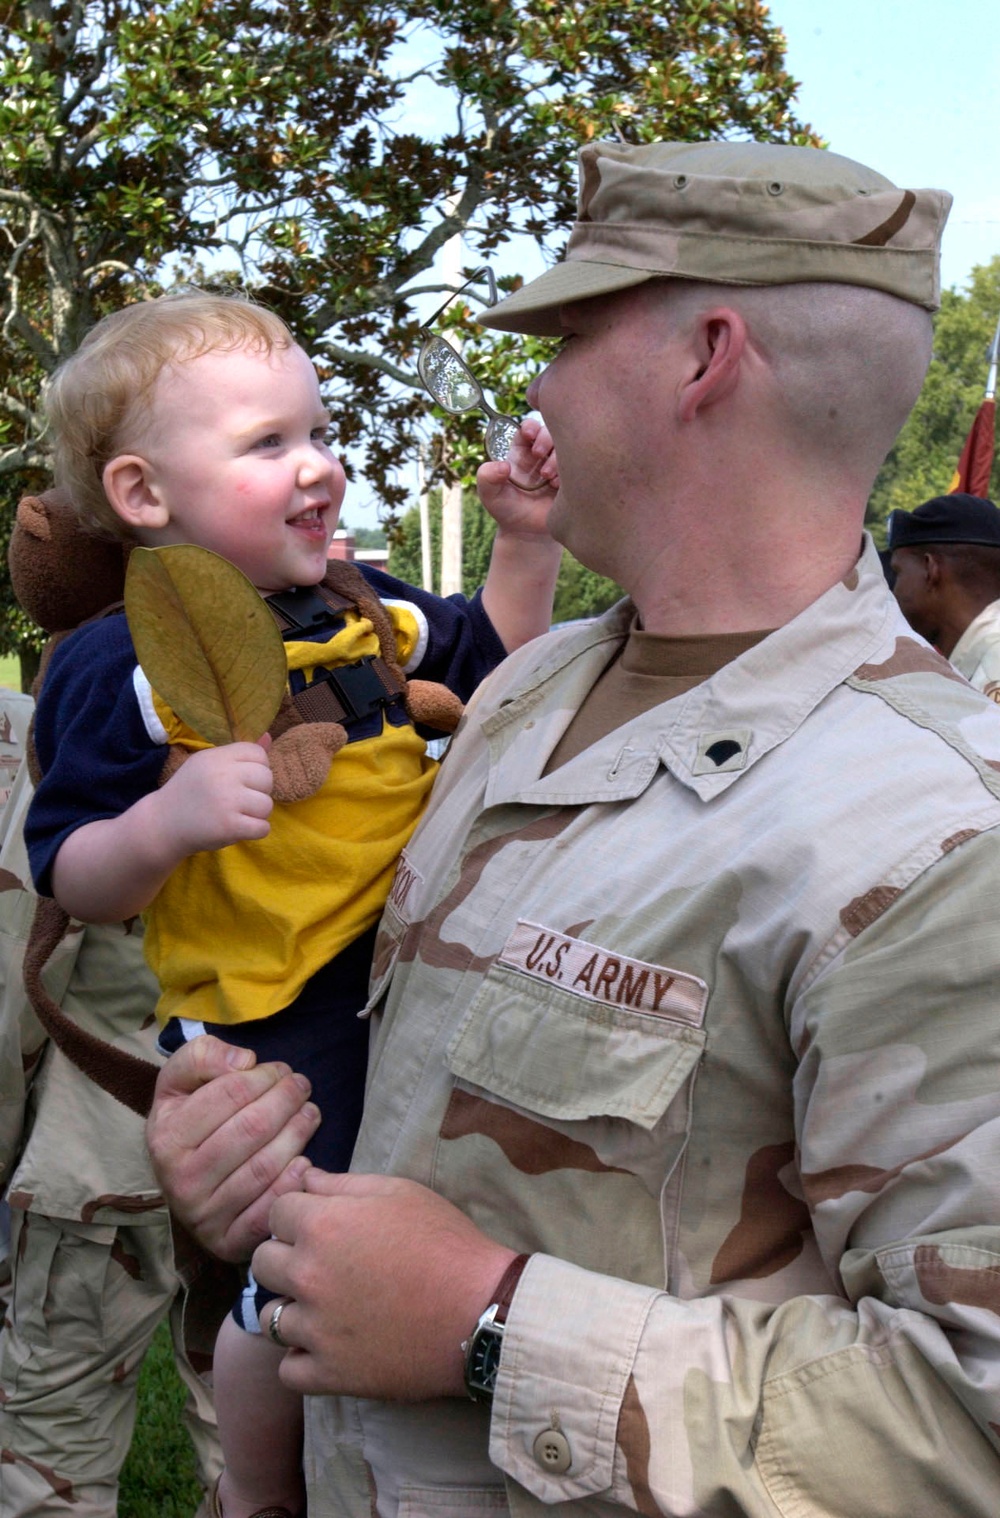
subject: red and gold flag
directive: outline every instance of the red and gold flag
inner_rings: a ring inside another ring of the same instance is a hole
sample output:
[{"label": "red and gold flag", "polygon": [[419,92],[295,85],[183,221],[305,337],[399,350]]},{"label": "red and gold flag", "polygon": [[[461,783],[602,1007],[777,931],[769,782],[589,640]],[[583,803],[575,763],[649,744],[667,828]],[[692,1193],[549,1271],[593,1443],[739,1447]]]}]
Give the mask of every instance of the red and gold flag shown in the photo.
[{"label": "red and gold flag", "polygon": [[1000,341],[1000,318],[998,320],[989,354],[989,368],[984,397],[965,442],[956,471],[952,478],[948,493],[961,492],[987,499],[990,493],[990,481],[995,449],[995,399]]},{"label": "red and gold flag", "polygon": [[991,398],[983,401],[977,413],[965,442],[956,471],[952,478],[948,493],[962,492],[979,497],[990,497],[990,482],[995,446],[995,400]]}]

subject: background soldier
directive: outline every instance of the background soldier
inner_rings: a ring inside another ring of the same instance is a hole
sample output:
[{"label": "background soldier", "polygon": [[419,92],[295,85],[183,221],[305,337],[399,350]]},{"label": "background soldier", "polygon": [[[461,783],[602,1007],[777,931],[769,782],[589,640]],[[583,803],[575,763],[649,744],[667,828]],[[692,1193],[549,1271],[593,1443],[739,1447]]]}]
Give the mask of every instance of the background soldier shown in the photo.
[{"label": "background soldier", "polygon": [[[83,1075],[45,1035],[25,996],[21,968],[35,906],[22,831],[32,786],[22,761],[32,698],[0,688],[0,765],[15,778],[0,819],[0,1185],[6,1189],[12,1230],[8,1308],[0,1335],[0,1513],[11,1518],[115,1518],[119,1475],[132,1438],[139,1368],[159,1323],[169,1315],[178,1369],[188,1391],[185,1414],[202,1482],[207,1489],[221,1470],[210,1390],[211,1332],[199,1326],[199,1301],[181,1285],[167,1210],[148,1161],[142,1120]],[[46,970],[46,983],[63,1010],[94,1035],[147,1059],[154,1059],[156,985],[142,958],[141,925],[75,928],[60,942]]]},{"label": "background soldier", "polygon": [[891,514],[888,537],[894,594],[909,624],[939,650],[975,687],[1000,702],[1000,512],[991,501],[961,493],[932,498],[910,513],[899,509]]}]

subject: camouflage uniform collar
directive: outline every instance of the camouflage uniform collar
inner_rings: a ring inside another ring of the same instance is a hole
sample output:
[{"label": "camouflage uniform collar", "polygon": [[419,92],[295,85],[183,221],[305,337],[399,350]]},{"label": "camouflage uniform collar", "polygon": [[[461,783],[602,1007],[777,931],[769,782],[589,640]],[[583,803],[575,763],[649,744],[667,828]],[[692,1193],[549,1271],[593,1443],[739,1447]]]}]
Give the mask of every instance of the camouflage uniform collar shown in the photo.
[{"label": "camouflage uniform collar", "polygon": [[889,589],[874,544],[866,532],[862,554],[853,571],[790,622],[722,668],[716,675],[682,699],[683,712],[665,738],[660,757],[672,774],[707,801],[724,790],[773,749],[795,733],[819,704],[881,648],[893,623],[908,632]]},{"label": "camouflage uniform collar", "polygon": [[984,607],[967,627],[951,652],[950,660],[962,674],[971,679],[987,650],[995,645],[1000,639],[1000,600],[995,600]]},{"label": "camouflage uniform collar", "polygon": [[[706,802],[725,791],[765,755],[795,733],[813,710],[883,646],[893,624],[907,630],[886,583],[875,547],[866,533],[863,552],[854,570],[797,617],[722,668],[707,681],[603,739],[547,777],[538,773],[565,725],[565,716],[554,733],[555,711],[572,712],[606,664],[614,646],[626,638],[635,608],[625,599],[598,619],[560,630],[527,659],[514,655],[499,705],[482,720],[493,758],[486,804],[515,800],[556,806],[631,799],[649,786],[661,766]],[[514,738],[519,740],[517,758],[511,753]],[[536,742],[524,741],[533,729]]]}]

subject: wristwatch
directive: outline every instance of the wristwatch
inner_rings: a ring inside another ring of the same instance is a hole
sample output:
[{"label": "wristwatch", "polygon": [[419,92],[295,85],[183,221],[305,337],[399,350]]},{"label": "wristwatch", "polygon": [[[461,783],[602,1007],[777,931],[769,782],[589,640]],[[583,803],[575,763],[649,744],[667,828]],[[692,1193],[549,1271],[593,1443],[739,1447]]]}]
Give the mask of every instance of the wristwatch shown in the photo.
[{"label": "wristwatch", "polygon": [[519,1254],[510,1264],[498,1284],[495,1299],[481,1315],[471,1336],[461,1346],[465,1356],[465,1385],[470,1398],[476,1402],[488,1404],[492,1402],[498,1373],[505,1322],[514,1292],[529,1258],[528,1254]]}]

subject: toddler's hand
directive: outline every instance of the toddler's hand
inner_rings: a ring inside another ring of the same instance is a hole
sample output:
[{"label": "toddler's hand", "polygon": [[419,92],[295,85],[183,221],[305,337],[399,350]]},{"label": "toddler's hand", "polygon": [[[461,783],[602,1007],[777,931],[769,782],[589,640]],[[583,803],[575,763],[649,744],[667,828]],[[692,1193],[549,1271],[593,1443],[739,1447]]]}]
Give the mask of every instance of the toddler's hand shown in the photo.
[{"label": "toddler's hand", "polygon": [[477,488],[484,506],[504,532],[528,535],[545,534],[549,507],[559,487],[558,463],[549,431],[540,420],[528,416],[521,424],[515,436],[506,460],[497,462],[490,461],[481,466],[477,475]]},{"label": "toddler's hand", "polygon": [[269,817],[274,805],[271,796],[273,777],[267,756],[269,744],[240,742],[198,751],[190,755],[160,792],[170,814],[178,842],[186,856],[203,850],[219,849],[236,842],[266,838],[269,831]]}]

